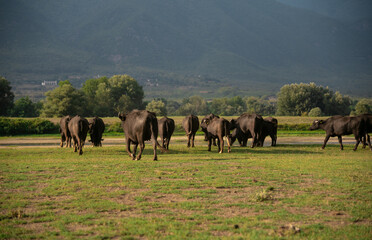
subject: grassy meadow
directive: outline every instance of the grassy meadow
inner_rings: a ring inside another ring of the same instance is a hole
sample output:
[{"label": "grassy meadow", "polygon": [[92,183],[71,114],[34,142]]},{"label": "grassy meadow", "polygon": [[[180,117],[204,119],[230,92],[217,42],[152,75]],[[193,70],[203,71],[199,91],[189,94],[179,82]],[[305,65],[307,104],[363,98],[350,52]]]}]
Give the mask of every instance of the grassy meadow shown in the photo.
[{"label": "grassy meadow", "polygon": [[169,153],[159,153],[157,162],[152,161],[151,145],[147,144],[141,161],[131,161],[123,146],[104,146],[100,148],[85,147],[83,156],[79,156],[70,149],[54,147],[8,147],[0,149],[0,239],[78,239],[82,238],[107,239],[293,239],[372,239],[372,151],[359,148],[357,152],[352,151],[352,145],[345,145],[345,151],[340,151],[338,145],[329,145],[322,151],[319,145],[282,145],[253,149],[234,146],[231,153],[218,154],[215,146],[207,153],[205,144],[189,150],[184,144],[171,144]]}]

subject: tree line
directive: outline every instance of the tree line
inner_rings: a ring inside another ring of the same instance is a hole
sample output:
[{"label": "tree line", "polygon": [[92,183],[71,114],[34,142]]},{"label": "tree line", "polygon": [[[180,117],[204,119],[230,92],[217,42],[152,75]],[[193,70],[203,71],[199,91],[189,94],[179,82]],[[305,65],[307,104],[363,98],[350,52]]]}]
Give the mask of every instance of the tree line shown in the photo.
[{"label": "tree line", "polygon": [[159,116],[186,115],[190,114],[203,115],[210,113],[226,116],[236,116],[246,112],[264,115],[306,116],[356,115],[366,113],[372,113],[372,99],[365,99],[355,100],[338,92],[334,92],[327,87],[318,86],[314,83],[289,84],[282,87],[276,96],[270,96],[256,97],[252,96],[246,97],[237,96],[230,98],[217,98],[209,100],[205,99],[200,96],[193,96],[177,101],[160,98],[149,101],[144,101],[144,90],[135,79],[128,75],[115,75],[109,78],[105,77],[95,78],[86,80],[81,89],[75,89],[68,80],[59,82],[58,87],[45,93],[46,99],[36,103],[32,102],[29,97],[22,97],[14,102],[14,94],[11,90],[10,82],[3,77],[0,77],[0,115],[16,117],[60,117],[66,115],[76,115],[109,117],[116,116],[120,112],[128,112],[134,109],[146,109],[155,113]]}]

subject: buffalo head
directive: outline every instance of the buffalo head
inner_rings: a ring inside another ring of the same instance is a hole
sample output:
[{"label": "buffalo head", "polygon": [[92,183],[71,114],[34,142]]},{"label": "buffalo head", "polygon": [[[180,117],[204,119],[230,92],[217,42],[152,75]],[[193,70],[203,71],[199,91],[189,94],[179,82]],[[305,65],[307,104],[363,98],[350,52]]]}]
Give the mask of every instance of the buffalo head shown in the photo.
[{"label": "buffalo head", "polygon": [[312,124],[310,128],[308,129],[311,130],[315,130],[319,129],[321,124],[323,124],[323,120],[315,120]]},{"label": "buffalo head", "polygon": [[127,120],[126,119],[126,114],[122,113],[119,112],[118,116],[120,120],[121,119],[123,121]]}]

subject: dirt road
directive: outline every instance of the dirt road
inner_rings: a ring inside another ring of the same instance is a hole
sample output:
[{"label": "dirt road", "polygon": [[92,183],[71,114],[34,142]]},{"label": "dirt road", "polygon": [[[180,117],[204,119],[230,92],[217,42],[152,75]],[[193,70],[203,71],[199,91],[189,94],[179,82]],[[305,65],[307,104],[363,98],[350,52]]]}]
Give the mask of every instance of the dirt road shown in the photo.
[{"label": "dirt road", "polygon": [[[58,147],[60,143],[60,139],[55,137],[13,137],[9,138],[0,139],[0,148],[15,147]],[[276,144],[317,144],[321,145],[324,141],[324,137],[279,137]],[[105,137],[103,142],[103,146],[111,146],[124,145],[125,144],[124,137]],[[182,144],[186,145],[186,136],[176,136],[171,138],[171,144]],[[343,137],[343,144],[355,144],[355,140],[352,136]],[[196,136],[196,145],[207,145],[207,143],[203,141],[204,137],[202,136]],[[338,138],[331,138],[327,144],[338,144]],[[270,146],[272,140],[268,137],[265,142],[265,146]],[[89,137],[88,137],[86,142],[86,146],[91,145],[88,141]],[[238,146],[237,141],[233,145]],[[250,139],[248,143],[249,145],[251,140]]]}]

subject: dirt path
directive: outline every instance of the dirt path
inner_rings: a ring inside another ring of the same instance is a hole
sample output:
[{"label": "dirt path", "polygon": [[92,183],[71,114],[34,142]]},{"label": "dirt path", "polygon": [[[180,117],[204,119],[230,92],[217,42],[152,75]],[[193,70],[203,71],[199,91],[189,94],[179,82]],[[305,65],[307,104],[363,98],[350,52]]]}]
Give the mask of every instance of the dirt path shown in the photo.
[{"label": "dirt path", "polygon": [[[13,138],[0,139],[0,148],[15,147],[58,147],[60,143],[60,139],[51,137],[11,137]],[[324,137],[279,137],[276,144],[317,144],[321,145],[324,141]],[[114,137],[105,137],[103,142],[103,146],[116,146],[125,144],[124,138]],[[186,136],[176,136],[172,137],[171,144],[186,144]],[[355,142],[354,138],[350,136],[343,137],[343,144],[354,144]],[[203,141],[204,137],[202,136],[196,136],[196,145],[207,145],[207,143]],[[338,138],[331,138],[327,144],[338,144]],[[270,146],[272,140],[268,137],[265,142],[265,146]],[[237,141],[233,145],[238,146]],[[90,145],[87,140],[86,144]],[[250,143],[250,139],[248,143]]]}]

